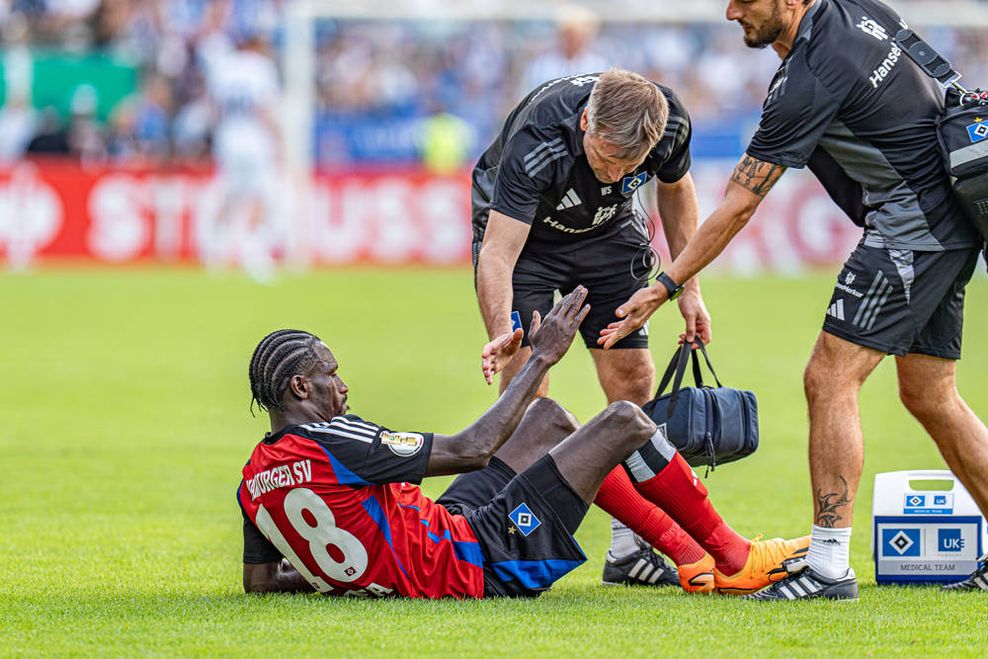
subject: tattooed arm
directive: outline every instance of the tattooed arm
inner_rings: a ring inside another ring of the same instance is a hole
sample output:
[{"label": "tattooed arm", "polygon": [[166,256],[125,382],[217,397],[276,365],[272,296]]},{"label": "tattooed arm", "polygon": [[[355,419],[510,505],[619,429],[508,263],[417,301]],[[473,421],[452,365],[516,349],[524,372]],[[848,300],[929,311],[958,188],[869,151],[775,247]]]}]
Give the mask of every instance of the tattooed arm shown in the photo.
[{"label": "tattooed arm", "polygon": [[[732,239],[748,222],[762,200],[787,168],[783,166],[766,162],[745,154],[734,170],[723,202],[696,231],[683,250],[665,272],[675,282],[682,283],[691,279],[722,252]],[[668,292],[660,282],[638,291],[615,312],[619,320],[602,329],[597,343],[607,350],[619,340],[641,327],[657,308],[667,300]]]}]

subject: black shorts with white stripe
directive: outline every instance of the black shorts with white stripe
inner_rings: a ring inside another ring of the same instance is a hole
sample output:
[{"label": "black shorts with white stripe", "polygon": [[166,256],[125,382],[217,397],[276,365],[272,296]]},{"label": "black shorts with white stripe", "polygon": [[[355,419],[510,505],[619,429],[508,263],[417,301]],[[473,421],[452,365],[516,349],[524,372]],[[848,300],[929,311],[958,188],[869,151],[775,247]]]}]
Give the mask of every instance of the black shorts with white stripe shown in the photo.
[{"label": "black shorts with white stripe", "polygon": [[960,359],[965,289],[976,267],[979,252],[976,248],[935,252],[925,252],[869,246],[863,239],[847,261],[838,278],[826,312],[823,330],[858,345],[897,355],[915,353],[950,359]]}]

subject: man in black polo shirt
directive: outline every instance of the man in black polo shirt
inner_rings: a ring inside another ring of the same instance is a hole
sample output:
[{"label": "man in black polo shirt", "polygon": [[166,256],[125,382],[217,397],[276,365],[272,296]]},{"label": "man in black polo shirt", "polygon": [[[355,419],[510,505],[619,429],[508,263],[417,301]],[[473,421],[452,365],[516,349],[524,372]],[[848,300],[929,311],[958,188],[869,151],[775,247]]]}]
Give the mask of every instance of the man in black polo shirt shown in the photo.
[{"label": "man in black polo shirt", "polygon": [[[668,282],[637,293],[617,310],[618,320],[603,330],[599,342],[606,349],[636,329],[684,282],[713,260],[744,225],[786,168],[809,166],[834,200],[864,231],[862,240],[843,267],[827,307],[825,321],[804,376],[810,421],[809,453],[815,512],[812,541],[803,570],[752,596],[759,599],[856,598],[859,592],[848,554],[854,498],[861,475],[863,446],[857,398],[860,387],[887,353],[896,356],[900,398],[936,442],[943,457],[984,511],[988,513],[988,430],[958,394],[955,385],[955,361],[960,357],[965,287],[976,265],[981,242],[953,197],[937,144],[935,122],[943,108],[943,91],[906,56],[893,37],[905,24],[888,6],[874,0],[730,0],[726,18],[740,22],[747,46],[772,46],[782,59],[765,101],[760,125],[729,183],[725,199],[666,271]],[[988,589],[984,567],[955,588]]]},{"label": "man in black polo shirt", "polygon": [[[490,341],[483,350],[483,371],[488,383],[501,371],[501,392],[532,354],[521,330],[513,330],[512,311],[525,335],[535,310],[544,315],[552,307],[554,290],[565,294],[579,284],[588,288],[591,310],[580,331],[588,348],[595,348],[599,331],[612,319],[616,306],[646,284],[652,265],[648,219],[634,209],[635,192],[653,178],[657,179],[659,213],[672,255],[676,256],[696,229],[698,211],[694,186],[689,173],[691,126],[686,110],[672,91],[625,70],[609,71],[550,80],[531,92],[509,115],[499,136],[481,157],[473,173],[473,252],[478,299]],[[625,399],[642,405],[653,396],[655,371],[648,349],[647,328],[643,327],[616,344],[617,351],[591,350],[601,385],[609,402]],[[687,282],[679,303],[686,325],[683,339],[710,341],[710,320],[702,300],[697,279]],[[648,583],[658,583],[654,576],[662,568],[647,551],[634,545],[634,535],[615,522],[609,561],[625,556],[629,572],[636,569],[638,553],[654,566],[648,572]],[[547,379],[540,388],[541,396],[547,393]],[[625,578],[605,576],[605,583]]]}]

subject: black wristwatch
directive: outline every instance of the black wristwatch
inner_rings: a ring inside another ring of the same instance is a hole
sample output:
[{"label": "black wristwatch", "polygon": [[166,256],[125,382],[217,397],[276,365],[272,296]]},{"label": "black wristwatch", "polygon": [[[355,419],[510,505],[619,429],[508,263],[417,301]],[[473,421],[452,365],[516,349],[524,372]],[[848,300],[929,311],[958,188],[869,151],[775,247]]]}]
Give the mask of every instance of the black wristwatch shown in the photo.
[{"label": "black wristwatch", "polygon": [[662,284],[668,290],[668,300],[673,300],[679,297],[682,293],[684,289],[684,286],[675,282],[664,272],[660,272],[656,277],[656,281]]}]

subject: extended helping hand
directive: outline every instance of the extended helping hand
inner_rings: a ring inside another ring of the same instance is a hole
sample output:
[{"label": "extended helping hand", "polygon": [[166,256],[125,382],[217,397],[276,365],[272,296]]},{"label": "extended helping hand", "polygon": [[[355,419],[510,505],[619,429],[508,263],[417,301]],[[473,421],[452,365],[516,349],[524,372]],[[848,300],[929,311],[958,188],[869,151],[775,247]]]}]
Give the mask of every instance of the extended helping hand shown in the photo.
[{"label": "extended helping hand", "polygon": [[614,344],[642,327],[648,319],[667,299],[668,293],[663,286],[653,286],[639,290],[615,311],[615,315],[623,320],[613,322],[601,330],[597,343],[605,349],[611,348]]},{"label": "extended helping hand", "polygon": [[503,370],[512,359],[519,349],[524,334],[523,329],[519,328],[512,331],[501,334],[485,345],[482,354],[482,369],[484,377],[488,385],[493,384],[493,378],[495,374]]}]

